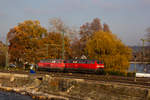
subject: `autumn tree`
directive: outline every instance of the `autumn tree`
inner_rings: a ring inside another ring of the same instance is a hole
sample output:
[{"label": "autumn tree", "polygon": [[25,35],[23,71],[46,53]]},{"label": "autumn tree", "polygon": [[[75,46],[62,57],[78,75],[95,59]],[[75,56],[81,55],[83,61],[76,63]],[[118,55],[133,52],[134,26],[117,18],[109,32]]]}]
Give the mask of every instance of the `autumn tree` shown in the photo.
[{"label": "autumn tree", "polygon": [[[72,58],[74,54],[74,53],[77,48],[75,50],[74,46],[75,47],[73,44],[75,43],[79,36],[78,32],[76,27],[66,25],[62,20],[63,19],[57,18],[54,18],[50,19],[49,23],[50,25],[49,30],[51,35],[50,36],[55,34],[53,33],[57,33],[55,35],[56,37],[57,35],[60,42],[59,45],[61,44],[62,46],[62,40],[64,35],[65,39],[65,54],[67,55],[64,55],[68,58],[69,57],[70,59],[70,57]],[[69,48],[71,50],[72,48],[72,52],[69,52]],[[67,50],[66,52],[66,48],[68,48]],[[70,45],[69,47],[67,46]],[[61,50],[62,52],[62,47]]]},{"label": "autumn tree", "polygon": [[[45,43],[48,51],[47,54],[48,59],[49,58],[61,59],[62,57],[62,39],[63,39],[61,34],[60,33],[50,32],[46,38],[45,38],[43,42],[44,42],[44,45]],[[65,59],[70,58],[71,57],[70,42],[69,38],[66,36],[64,38],[64,43],[65,55]]]},{"label": "autumn tree", "polygon": [[129,66],[129,60],[131,56],[131,49],[126,46],[113,34],[108,32],[98,31],[99,32],[95,32],[91,39],[89,39],[86,45],[86,49],[88,53],[88,58],[91,59],[98,59],[103,60],[105,65],[106,69],[116,70],[123,71],[127,70]]},{"label": "autumn tree", "polygon": [[102,31],[102,26],[100,20],[101,19],[96,18],[94,19],[93,20],[91,23],[88,22],[84,24],[80,27],[80,31],[81,41],[83,38],[83,41],[85,41],[92,36],[93,33],[98,31]]},{"label": "autumn tree", "polygon": [[5,65],[5,57],[6,51],[6,47],[2,42],[1,40],[0,43],[0,67],[4,67]]},{"label": "autumn tree", "polygon": [[106,32],[111,32],[110,28],[109,27],[105,22],[103,25],[103,31]]},{"label": "autumn tree", "polygon": [[91,22],[88,22],[84,24],[80,27],[80,45],[81,49],[80,47],[80,53],[78,54],[87,55],[87,52],[85,50],[86,44],[88,40],[92,37],[93,33],[99,31],[103,31],[103,30],[100,19],[98,18],[97,18],[93,19],[94,20],[90,23]]},{"label": "autumn tree", "polygon": [[71,45],[71,52],[72,50],[71,55],[72,55],[71,58],[73,59],[80,58],[82,55],[81,48],[84,46],[82,46],[79,38],[75,38],[72,44]]},{"label": "autumn tree", "polygon": [[92,22],[91,21],[90,29],[94,32],[98,31],[102,31],[103,30],[100,19],[98,18],[94,18]]},{"label": "autumn tree", "polygon": [[68,27],[67,26],[60,18],[53,18],[49,20],[50,28],[49,26],[50,32],[60,33],[65,32],[66,32]]},{"label": "autumn tree", "polygon": [[17,63],[22,62],[28,61],[29,62],[34,62],[39,59],[38,51],[41,47],[43,45],[43,41],[42,41],[45,36],[47,35],[47,30],[41,26],[39,21],[37,20],[33,21],[31,20],[27,20],[23,22],[18,24],[18,25],[11,29],[10,30],[7,35],[8,41],[9,39],[9,45],[10,43],[9,47],[10,61],[17,62]]},{"label": "autumn tree", "polygon": [[61,34],[65,33],[63,34],[68,37],[68,39],[69,37],[71,41],[75,41],[73,40],[78,36],[78,32],[76,27],[72,26],[65,25],[67,24],[60,18],[53,18],[49,20],[49,32],[61,33]]}]

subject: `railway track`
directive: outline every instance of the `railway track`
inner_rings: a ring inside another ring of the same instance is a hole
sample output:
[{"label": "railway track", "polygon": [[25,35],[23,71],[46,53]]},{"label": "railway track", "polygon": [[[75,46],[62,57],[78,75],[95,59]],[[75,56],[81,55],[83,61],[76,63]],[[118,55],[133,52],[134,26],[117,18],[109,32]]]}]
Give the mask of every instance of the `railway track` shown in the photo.
[{"label": "railway track", "polygon": [[[128,86],[128,85],[132,86],[131,85],[138,87],[146,88],[150,88],[150,78],[136,78],[136,82],[134,81],[134,77],[126,77],[120,76],[104,75],[89,74],[77,73],[71,73],[55,72],[49,72],[37,71],[36,74],[37,76],[40,75],[42,76],[48,74],[46,75],[50,75],[56,77],[72,78],[73,79],[82,79],[90,81],[109,83],[123,84]],[[22,72],[18,71],[0,71],[1,72],[13,73],[24,74],[29,74],[29,72],[27,71],[20,71]]]},{"label": "railway track", "polygon": [[107,81],[107,83],[111,82],[119,84],[123,84],[127,86],[132,85],[138,87],[146,88],[150,88],[150,78],[136,78],[136,82],[134,81],[134,77],[127,77],[119,76],[103,75],[88,74],[74,73],[62,73],[58,72],[60,73],[50,72],[51,73],[45,72],[47,73],[42,72],[38,72],[38,74],[44,74],[44,75],[46,74],[51,75],[57,77],[71,78],[76,79],[82,79],[90,81],[102,82],[106,83]]}]

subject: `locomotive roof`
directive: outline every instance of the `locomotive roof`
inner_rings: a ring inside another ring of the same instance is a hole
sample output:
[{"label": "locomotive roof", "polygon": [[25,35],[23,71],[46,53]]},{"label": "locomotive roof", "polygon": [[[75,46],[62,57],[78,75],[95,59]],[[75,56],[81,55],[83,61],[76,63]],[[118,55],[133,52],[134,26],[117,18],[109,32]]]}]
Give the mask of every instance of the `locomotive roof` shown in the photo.
[{"label": "locomotive roof", "polygon": [[[65,59],[68,60],[76,60],[89,61],[97,61],[99,60],[89,59]],[[62,59],[44,59],[40,61],[45,61],[58,60],[64,60]]]}]

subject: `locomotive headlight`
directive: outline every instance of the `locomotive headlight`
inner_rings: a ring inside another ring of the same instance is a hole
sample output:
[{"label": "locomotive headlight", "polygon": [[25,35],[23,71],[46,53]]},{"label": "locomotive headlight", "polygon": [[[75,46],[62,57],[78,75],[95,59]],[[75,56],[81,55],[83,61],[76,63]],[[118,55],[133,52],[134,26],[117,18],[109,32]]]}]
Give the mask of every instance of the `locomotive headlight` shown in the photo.
[{"label": "locomotive headlight", "polygon": [[100,68],[102,66],[98,65],[97,64],[97,68]]},{"label": "locomotive headlight", "polygon": [[104,66],[102,65],[97,65],[97,68],[104,68]]}]

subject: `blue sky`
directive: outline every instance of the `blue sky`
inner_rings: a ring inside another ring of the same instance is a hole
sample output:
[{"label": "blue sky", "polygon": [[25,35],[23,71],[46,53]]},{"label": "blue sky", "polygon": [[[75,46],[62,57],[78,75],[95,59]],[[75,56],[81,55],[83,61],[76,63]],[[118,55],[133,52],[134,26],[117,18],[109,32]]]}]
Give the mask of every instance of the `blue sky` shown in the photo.
[{"label": "blue sky", "polygon": [[62,19],[66,24],[73,26],[79,27],[86,22],[90,22],[93,18],[97,17],[101,19],[102,23],[107,23],[112,31],[114,33],[127,45],[141,45],[141,43],[140,39],[145,37],[145,29],[149,27],[150,27],[150,0],[0,0],[0,39],[4,41],[4,38],[8,32],[10,28],[12,28],[20,22],[31,19],[34,20],[38,20],[40,21],[42,26],[48,28],[48,23],[50,18],[58,17]]}]

